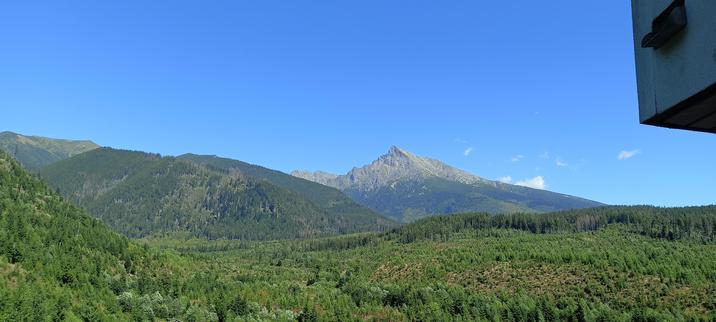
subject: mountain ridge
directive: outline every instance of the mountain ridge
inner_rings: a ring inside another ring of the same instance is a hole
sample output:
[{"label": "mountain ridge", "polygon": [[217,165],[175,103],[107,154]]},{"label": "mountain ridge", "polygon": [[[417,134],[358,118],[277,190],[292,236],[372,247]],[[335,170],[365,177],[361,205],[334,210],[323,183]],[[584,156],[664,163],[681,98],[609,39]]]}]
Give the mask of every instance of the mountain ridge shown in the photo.
[{"label": "mountain ridge", "polygon": [[43,167],[58,161],[66,159],[75,155],[99,148],[99,145],[89,140],[77,140],[57,139],[39,136],[28,136],[8,131],[0,132],[0,148],[17,160],[27,169],[33,171],[38,171]]},{"label": "mountain ridge", "polygon": [[507,212],[542,212],[593,207],[604,205],[597,202],[569,195],[503,183],[486,179],[449,165],[439,160],[419,156],[395,146],[391,146],[388,151],[369,164],[361,167],[355,167],[344,175],[339,175],[321,172],[292,171],[292,175],[331,186],[343,191],[359,203],[394,219],[405,222],[431,215],[470,211],[484,211],[492,213]]},{"label": "mountain ridge", "polygon": [[331,213],[340,214],[350,214],[356,216],[380,216],[371,210],[356,203],[342,192],[335,188],[325,185],[293,176],[280,171],[271,169],[258,165],[252,164],[238,160],[220,157],[215,155],[199,155],[188,153],[176,157],[182,160],[187,160],[191,162],[229,173],[239,173],[245,176],[259,180],[263,180],[278,186],[292,191],[306,198],[323,209]]},{"label": "mountain ridge", "polygon": [[484,179],[431,158],[420,157],[396,146],[391,146],[387,153],[365,166],[361,167],[355,167],[345,175],[340,175],[319,171],[311,173],[304,171],[294,171],[291,175],[317,180],[322,184],[328,185],[339,189],[358,188],[362,190],[372,190],[402,179],[422,179],[430,177],[439,177],[462,183],[472,184],[486,181]]}]

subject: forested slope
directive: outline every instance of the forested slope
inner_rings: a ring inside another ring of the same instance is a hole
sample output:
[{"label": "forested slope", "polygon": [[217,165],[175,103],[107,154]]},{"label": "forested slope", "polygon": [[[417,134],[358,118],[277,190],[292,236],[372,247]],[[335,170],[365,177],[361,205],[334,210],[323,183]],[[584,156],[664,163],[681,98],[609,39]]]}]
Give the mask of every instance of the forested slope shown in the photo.
[{"label": "forested slope", "polygon": [[301,238],[359,231],[383,230],[389,223],[374,214],[368,217],[329,213],[309,200],[294,192],[266,181],[254,179],[241,174],[215,170],[180,159],[139,152],[102,148],[79,155],[44,168],[40,173],[43,179],[69,199],[86,209],[116,230],[131,237],[140,237],[156,234],[184,232],[207,238],[264,239]]},{"label": "forested slope", "polygon": [[17,320],[37,321],[81,317],[111,316],[118,309],[111,285],[128,277],[134,260],[141,252],[133,252],[127,239],[113,232],[97,220],[88,216],[81,210],[65,202],[38,180],[30,175],[4,152],[0,151],[0,320],[8,321]]},{"label": "forested slope", "polygon": [[710,243],[716,242],[716,206],[672,208],[662,208],[650,206],[609,206],[605,207],[584,209],[542,214],[507,214],[493,215],[477,213],[428,218],[394,229],[387,233],[390,239],[396,239],[407,243],[416,240],[448,238],[452,234],[464,231],[487,229],[511,229],[527,231],[536,234],[589,232],[599,230],[609,225],[624,224],[628,231],[651,237],[672,240],[689,240]]},{"label": "forested slope", "polygon": [[293,312],[262,307],[241,297],[237,290],[240,282],[229,281],[201,262],[166,251],[157,251],[115,233],[104,224],[64,200],[4,152],[0,151],[0,321],[143,321],[166,320],[199,321],[292,320],[294,316]]},{"label": "forested slope", "polygon": [[127,312],[121,299],[122,294],[135,294],[144,300],[146,311],[157,310],[159,315],[168,318],[184,314],[183,303],[177,298],[172,298],[160,284],[158,273],[164,271],[162,262],[169,257],[148,250],[112,231],[101,222],[89,216],[82,210],[66,202],[23,168],[6,154],[0,150],[0,321],[77,321],[132,320],[132,312]]},{"label": "forested slope", "polygon": [[305,198],[320,208],[328,215],[350,218],[350,220],[369,223],[376,222],[381,226],[388,227],[393,226],[393,222],[358,204],[337,189],[300,178],[278,171],[236,160],[214,156],[189,154],[185,154],[176,158],[185,160],[227,173],[236,173],[255,180],[264,181],[293,192]]}]

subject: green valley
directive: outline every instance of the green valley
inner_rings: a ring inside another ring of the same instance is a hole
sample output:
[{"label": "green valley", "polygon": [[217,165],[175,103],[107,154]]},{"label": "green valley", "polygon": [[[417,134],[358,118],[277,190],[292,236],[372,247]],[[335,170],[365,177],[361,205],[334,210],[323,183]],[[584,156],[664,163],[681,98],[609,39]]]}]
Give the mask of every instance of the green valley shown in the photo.
[{"label": "green valley", "polygon": [[707,321],[716,318],[716,303],[711,295],[716,291],[716,207],[669,209],[647,207],[610,207],[598,209],[541,215],[529,214],[500,215],[472,214],[428,218],[385,233],[362,234],[300,241],[258,242],[147,239],[148,244],[168,250],[177,250],[196,259],[203,267],[212,266],[228,281],[238,281],[243,297],[260,305],[292,310],[307,320],[336,321],[364,320],[393,321],[408,320],[511,321]]},{"label": "green valley", "polygon": [[[280,241],[210,240],[189,235],[131,240],[110,231],[104,224],[63,200],[4,153],[0,154],[0,320],[51,321],[173,320],[190,321],[334,321],[373,320],[377,321],[426,320],[495,321],[704,321],[716,319],[716,256],[716,207],[668,208],[640,207],[608,207],[544,214],[491,215],[478,213],[431,217],[384,232]],[[137,161],[146,158],[162,161],[157,155],[138,154]]]},{"label": "green valley", "polygon": [[0,7],[0,322],[655,322],[716,322],[716,183],[714,139],[716,132],[716,0],[541,1],[4,1]]}]

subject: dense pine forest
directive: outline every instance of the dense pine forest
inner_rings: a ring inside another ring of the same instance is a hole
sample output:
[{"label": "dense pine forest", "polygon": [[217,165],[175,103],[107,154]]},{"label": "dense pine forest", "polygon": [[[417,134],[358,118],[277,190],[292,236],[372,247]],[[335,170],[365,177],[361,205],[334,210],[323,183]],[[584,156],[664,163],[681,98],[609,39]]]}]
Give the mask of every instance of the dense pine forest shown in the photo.
[{"label": "dense pine forest", "polygon": [[[193,273],[189,274],[183,269],[191,262],[171,252],[158,252],[111,231],[106,225],[65,201],[35,177],[29,174],[5,153],[0,150],[0,321],[100,321],[168,319],[178,317],[190,321],[204,321],[213,319],[216,315],[208,299],[216,294],[212,284],[208,284]],[[181,285],[185,292],[167,292],[169,285]]]},{"label": "dense pine forest", "polygon": [[665,209],[650,207],[607,207],[605,208],[540,215],[505,215],[467,214],[426,219],[382,234],[362,234],[313,240],[256,243],[231,241],[173,240],[152,240],[148,243],[162,248],[177,250],[219,270],[221,275],[241,281],[243,297],[264,306],[292,308],[304,317],[316,317],[320,320],[416,320],[515,321],[712,321],[716,316],[716,246],[713,242],[716,220],[716,207]]},{"label": "dense pine forest", "polygon": [[134,240],[121,236],[64,199],[4,153],[0,152],[0,321],[164,321],[254,321],[258,320],[301,321],[402,320],[515,321],[710,321],[716,319],[716,207],[670,208],[638,207],[610,207],[546,214],[515,214],[507,215],[465,214],[429,218],[382,233],[367,233],[321,238],[276,241],[208,240],[189,235]]}]

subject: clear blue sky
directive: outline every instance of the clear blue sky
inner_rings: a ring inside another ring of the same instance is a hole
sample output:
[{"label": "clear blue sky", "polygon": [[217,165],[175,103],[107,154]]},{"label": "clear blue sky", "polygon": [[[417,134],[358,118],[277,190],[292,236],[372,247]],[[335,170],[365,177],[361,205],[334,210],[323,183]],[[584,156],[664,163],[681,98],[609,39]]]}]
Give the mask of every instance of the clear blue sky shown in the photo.
[{"label": "clear blue sky", "polygon": [[695,205],[716,203],[716,136],[638,125],[629,1],[572,1],[279,1],[247,1],[5,1],[0,6],[0,130],[60,138],[91,139],[102,145],[174,155],[189,152],[227,156],[285,171],[296,169],[321,170],[344,173],[353,166],[366,164],[395,144],[420,155],[430,156],[490,179],[511,177],[514,182],[542,176],[548,189],[615,204]]}]

